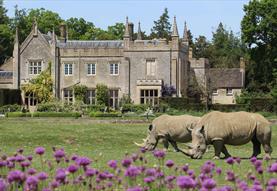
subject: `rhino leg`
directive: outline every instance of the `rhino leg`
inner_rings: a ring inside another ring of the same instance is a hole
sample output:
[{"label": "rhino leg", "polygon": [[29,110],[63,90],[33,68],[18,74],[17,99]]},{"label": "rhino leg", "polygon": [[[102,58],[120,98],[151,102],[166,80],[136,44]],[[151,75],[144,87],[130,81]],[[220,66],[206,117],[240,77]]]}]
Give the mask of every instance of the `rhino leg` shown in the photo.
[{"label": "rhino leg", "polygon": [[253,153],[251,157],[255,157],[259,155],[261,152],[261,144],[257,138],[258,137],[254,136],[253,137],[251,141],[253,145]]},{"label": "rhino leg", "polygon": [[213,143],[214,148],[215,152],[215,155],[213,159],[220,159],[220,153],[222,152],[224,145],[223,141],[221,140],[214,140]]},{"label": "rhino leg", "polygon": [[162,141],[163,144],[165,149],[168,150],[169,146],[169,143],[167,139],[165,138],[163,138]]},{"label": "rhino leg", "polygon": [[222,149],[222,153],[225,155],[224,158],[228,158],[231,157],[231,156],[227,149],[225,145],[223,145]]},{"label": "rhino leg", "polygon": [[271,129],[267,128],[269,129],[265,129],[268,130],[262,133],[258,133],[260,134],[257,133],[257,137],[256,139],[260,142],[260,145],[261,143],[266,154],[266,156],[264,157],[270,158],[271,152],[272,154],[271,139]]},{"label": "rhino leg", "polygon": [[179,152],[180,151],[178,147],[176,142],[171,140],[169,140],[169,141],[173,147],[175,152]]}]

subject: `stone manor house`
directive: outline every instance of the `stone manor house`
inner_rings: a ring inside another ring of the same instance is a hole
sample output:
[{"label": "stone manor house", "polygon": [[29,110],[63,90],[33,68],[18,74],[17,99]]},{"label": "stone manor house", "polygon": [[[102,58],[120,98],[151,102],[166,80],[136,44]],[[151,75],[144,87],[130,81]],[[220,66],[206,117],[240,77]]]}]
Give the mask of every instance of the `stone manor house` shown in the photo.
[{"label": "stone manor house", "polygon": [[[5,89],[19,89],[31,79],[47,68],[50,61],[51,63],[51,73],[54,84],[53,90],[54,96],[67,102],[74,102],[74,95],[71,87],[76,84],[81,84],[88,87],[86,99],[86,104],[95,104],[95,89],[97,84],[103,84],[107,85],[109,89],[110,103],[111,107],[118,107],[119,99],[124,95],[129,95],[135,104],[157,104],[159,96],[161,98],[161,90],[163,85],[170,85],[176,88],[176,97],[186,97],[188,92],[188,87],[195,83],[203,92],[212,87],[212,102],[216,103],[231,104],[235,103],[235,95],[239,95],[244,85],[244,65],[242,59],[240,68],[222,69],[209,68],[209,60],[202,58],[198,59],[192,58],[192,52],[189,47],[186,23],[185,25],[182,38],[179,35],[175,17],[173,23],[173,29],[171,35],[171,40],[162,39],[142,40],[140,24],[138,25],[137,34],[137,39],[133,39],[134,27],[133,23],[128,22],[127,17],[125,27],[125,32],[123,40],[76,40],[67,38],[67,28],[64,24],[60,26],[61,35],[58,37],[54,31],[43,35],[39,30],[35,20],[32,30],[23,43],[19,45],[18,36],[18,29],[16,32],[13,54],[0,68],[0,88]],[[22,102],[29,106],[36,104],[36,100],[35,95],[27,95],[22,91]]]}]

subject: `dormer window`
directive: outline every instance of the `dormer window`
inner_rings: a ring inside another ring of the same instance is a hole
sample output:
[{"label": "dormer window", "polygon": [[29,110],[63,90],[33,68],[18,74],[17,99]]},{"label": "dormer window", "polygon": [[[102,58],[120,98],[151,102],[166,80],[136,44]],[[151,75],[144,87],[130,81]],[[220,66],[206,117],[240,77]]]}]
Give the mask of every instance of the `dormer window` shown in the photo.
[{"label": "dormer window", "polygon": [[29,73],[29,74],[34,75],[40,74],[42,70],[42,61],[29,61],[28,69]]},{"label": "dormer window", "polygon": [[233,95],[233,91],[232,88],[227,88],[226,91],[226,95],[228,96],[232,96]]}]

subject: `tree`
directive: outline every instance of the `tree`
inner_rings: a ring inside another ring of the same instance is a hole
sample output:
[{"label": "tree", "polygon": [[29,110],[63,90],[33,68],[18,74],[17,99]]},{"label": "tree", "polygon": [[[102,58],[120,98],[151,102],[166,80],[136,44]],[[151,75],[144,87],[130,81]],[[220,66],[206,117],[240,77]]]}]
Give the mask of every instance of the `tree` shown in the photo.
[{"label": "tree", "polygon": [[273,99],[273,104],[274,108],[273,108],[276,113],[277,113],[277,69],[274,69],[273,72],[273,78],[272,87],[273,87],[271,91],[271,95]]},{"label": "tree", "polygon": [[115,40],[119,40],[123,39],[123,37],[125,30],[125,25],[122,23],[116,23],[116,24],[112,26],[108,26],[108,28],[107,32],[112,35],[113,35],[114,39]]},{"label": "tree", "polygon": [[73,18],[73,17],[65,21],[68,29],[68,35],[69,39],[80,40],[86,40],[95,39],[95,29],[96,31],[94,24],[91,22],[87,22],[85,19],[81,18]]},{"label": "tree", "polygon": [[10,26],[10,20],[6,14],[7,12],[3,5],[3,0],[0,0],[0,65],[12,54],[13,46],[13,33]]},{"label": "tree", "polygon": [[199,37],[195,39],[194,47],[193,52],[195,58],[209,58],[210,55],[209,52],[211,44],[208,42],[205,36],[201,36],[201,34]]},{"label": "tree", "polygon": [[26,93],[31,93],[35,95],[39,103],[40,102],[47,102],[51,101],[54,97],[53,92],[53,81],[51,77],[51,62],[49,62],[47,69],[43,71],[36,77],[30,80],[30,82],[22,87],[22,90]]},{"label": "tree", "polygon": [[151,31],[150,37],[153,38],[166,38],[168,40],[170,39],[171,29],[171,25],[169,21],[169,17],[167,8],[165,8],[163,13],[160,17],[159,20],[155,21],[154,20],[154,25]]},{"label": "tree", "polygon": [[277,54],[276,56],[277,48],[277,0],[253,0],[248,3],[250,4],[244,6],[244,10],[245,14],[241,23],[242,35],[243,42],[245,42],[248,48],[248,52],[251,60],[249,67],[247,71],[247,88],[253,91],[257,91],[270,92],[270,84],[273,79],[273,69],[277,69]]}]

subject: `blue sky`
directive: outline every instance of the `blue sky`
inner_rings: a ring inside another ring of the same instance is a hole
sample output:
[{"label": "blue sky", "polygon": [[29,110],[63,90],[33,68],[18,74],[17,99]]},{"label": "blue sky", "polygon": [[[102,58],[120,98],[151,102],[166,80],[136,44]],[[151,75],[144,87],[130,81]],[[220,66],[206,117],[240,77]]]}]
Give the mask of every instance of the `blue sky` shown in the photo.
[{"label": "blue sky", "polygon": [[137,24],[140,20],[142,29],[148,33],[149,33],[153,25],[153,21],[157,20],[162,13],[164,8],[168,7],[171,23],[175,14],[176,17],[180,36],[183,32],[184,22],[187,21],[188,28],[192,31],[194,37],[201,35],[205,35],[210,40],[212,36],[212,31],[214,31],[220,22],[223,22],[227,29],[232,29],[234,32],[239,34],[240,30],[240,22],[244,14],[243,9],[243,5],[248,3],[250,0],[139,0],[74,0],[4,0],[4,5],[8,10],[8,16],[14,16],[14,6],[17,5],[20,9],[41,8],[41,7],[58,13],[63,19],[67,19],[71,17],[82,17],[87,20],[94,23],[98,27],[106,29],[108,25],[112,25],[117,22],[125,22],[125,17],[128,16],[130,21],[135,24],[135,31],[137,28]]}]

